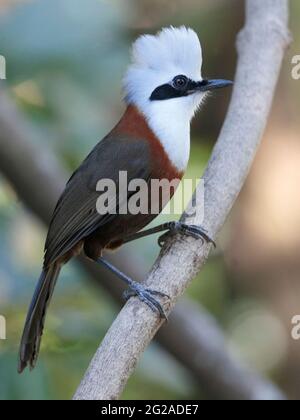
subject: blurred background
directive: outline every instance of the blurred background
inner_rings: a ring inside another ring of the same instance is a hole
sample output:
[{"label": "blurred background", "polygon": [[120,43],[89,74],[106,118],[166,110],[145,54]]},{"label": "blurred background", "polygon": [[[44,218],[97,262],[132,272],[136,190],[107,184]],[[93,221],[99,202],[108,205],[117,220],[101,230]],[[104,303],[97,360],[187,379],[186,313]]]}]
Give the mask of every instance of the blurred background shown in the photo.
[{"label": "blurred background", "polygon": [[[204,52],[204,76],[233,79],[236,62],[235,38],[244,21],[244,1],[237,0],[0,0],[0,54],[7,58],[7,81],[0,80],[0,89],[9,95],[33,136],[32,142],[50,158],[42,163],[59,165],[67,177],[88,153],[95,143],[103,137],[119,119],[123,111],[121,80],[129,60],[129,46],[138,34],[148,32],[152,33],[163,26],[183,24],[194,28],[199,34]],[[291,25],[294,41],[287,53],[272,113],[264,139],[246,184],[219,238],[217,251],[212,255],[202,273],[194,280],[187,293],[189,299],[214,316],[224,331],[228,345],[250,367],[276,383],[291,398],[300,399],[300,342],[291,339],[292,317],[300,312],[300,137],[300,82],[291,78],[291,58],[300,52],[300,1],[291,0]],[[18,346],[26,313],[41,267],[46,229],[34,210],[23,203],[12,182],[8,182],[0,164],[0,314],[7,318],[7,341],[0,340],[0,399],[69,399],[75,390],[96,348],[118,312],[119,305],[101,285],[102,279],[96,284],[90,281],[86,272],[73,263],[64,268],[49,312],[38,367],[31,373],[26,372],[20,377],[16,372]],[[191,370],[154,341],[144,354],[123,395],[124,399],[205,399],[209,397],[204,385],[199,385]],[[193,123],[191,160],[187,176],[196,178],[202,173],[220,130],[230,98],[230,90],[212,96]],[[142,276],[149,270],[159,251],[156,238],[150,237],[123,248],[118,258],[129,265],[138,265],[137,269]],[[14,169],[26,177],[21,155]]]}]

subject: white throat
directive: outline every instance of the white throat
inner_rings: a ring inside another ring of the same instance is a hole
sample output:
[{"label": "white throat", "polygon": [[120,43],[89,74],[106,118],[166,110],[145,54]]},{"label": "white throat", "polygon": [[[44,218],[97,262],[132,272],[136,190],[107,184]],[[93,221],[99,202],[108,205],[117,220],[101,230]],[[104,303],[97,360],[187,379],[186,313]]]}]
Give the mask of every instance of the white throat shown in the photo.
[{"label": "white throat", "polygon": [[161,143],[170,160],[179,172],[185,171],[189,160],[190,150],[190,123],[193,113],[188,105],[190,98],[177,98],[164,101],[155,101],[137,105],[146,118],[150,127]]}]

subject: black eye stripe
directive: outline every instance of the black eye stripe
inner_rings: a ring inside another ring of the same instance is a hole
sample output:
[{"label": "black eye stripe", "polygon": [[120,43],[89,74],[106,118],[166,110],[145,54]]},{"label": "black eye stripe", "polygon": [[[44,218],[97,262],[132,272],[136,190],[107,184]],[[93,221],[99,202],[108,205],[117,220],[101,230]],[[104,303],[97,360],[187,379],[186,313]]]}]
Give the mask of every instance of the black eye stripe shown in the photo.
[{"label": "black eye stripe", "polygon": [[169,84],[164,84],[155,89],[152,93],[150,97],[150,101],[157,100],[165,100],[173,98],[177,98],[179,97],[186,96],[186,93],[182,91],[177,89],[171,85]]},{"label": "black eye stripe", "polygon": [[[188,95],[190,91],[194,90],[197,85],[197,83],[183,75],[179,75],[173,78],[172,82],[162,85],[156,88],[152,93],[149,100],[165,100],[175,98],[183,97]],[[185,83],[183,86],[175,86],[175,81],[180,78],[184,79]]]}]

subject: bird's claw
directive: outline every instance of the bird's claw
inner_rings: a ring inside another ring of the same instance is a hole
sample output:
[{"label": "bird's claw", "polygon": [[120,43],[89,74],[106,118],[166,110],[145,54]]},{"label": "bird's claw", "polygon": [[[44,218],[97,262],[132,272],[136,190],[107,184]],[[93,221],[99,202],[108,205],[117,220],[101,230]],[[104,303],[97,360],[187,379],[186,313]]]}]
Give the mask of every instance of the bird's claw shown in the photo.
[{"label": "bird's claw", "polygon": [[153,312],[159,312],[160,317],[167,320],[167,316],[165,312],[163,307],[158,300],[154,297],[155,295],[160,297],[169,299],[170,301],[170,296],[162,292],[143,287],[140,283],[136,283],[131,285],[129,289],[124,292],[123,297],[127,300],[133,296],[137,296],[140,300],[146,304],[151,308]]},{"label": "bird's claw", "polygon": [[158,243],[160,247],[162,247],[167,239],[173,234],[180,233],[184,235],[191,236],[196,239],[201,239],[204,245],[204,241],[208,243],[211,243],[215,248],[216,244],[212,238],[211,238],[206,230],[200,226],[194,225],[189,225],[184,223],[178,222],[174,222],[169,231],[165,233],[158,238]]},{"label": "bird's claw", "polygon": [[169,237],[172,235],[171,231],[168,231],[162,235],[158,237],[158,245],[162,248]]}]

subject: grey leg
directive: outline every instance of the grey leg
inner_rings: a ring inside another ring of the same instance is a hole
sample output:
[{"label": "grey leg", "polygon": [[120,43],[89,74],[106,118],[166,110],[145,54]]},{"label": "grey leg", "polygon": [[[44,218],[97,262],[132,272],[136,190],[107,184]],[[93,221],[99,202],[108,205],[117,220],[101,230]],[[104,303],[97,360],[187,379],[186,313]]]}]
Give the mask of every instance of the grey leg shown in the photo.
[{"label": "grey leg", "polygon": [[153,296],[157,296],[170,299],[170,297],[164,293],[146,288],[138,282],[134,281],[103,258],[101,257],[95,261],[103,265],[111,271],[129,286],[129,291],[125,291],[125,297],[129,298],[132,296],[136,296],[143,302],[149,306],[154,312],[158,312],[161,318],[167,319],[166,314],[162,306],[158,300]]}]

